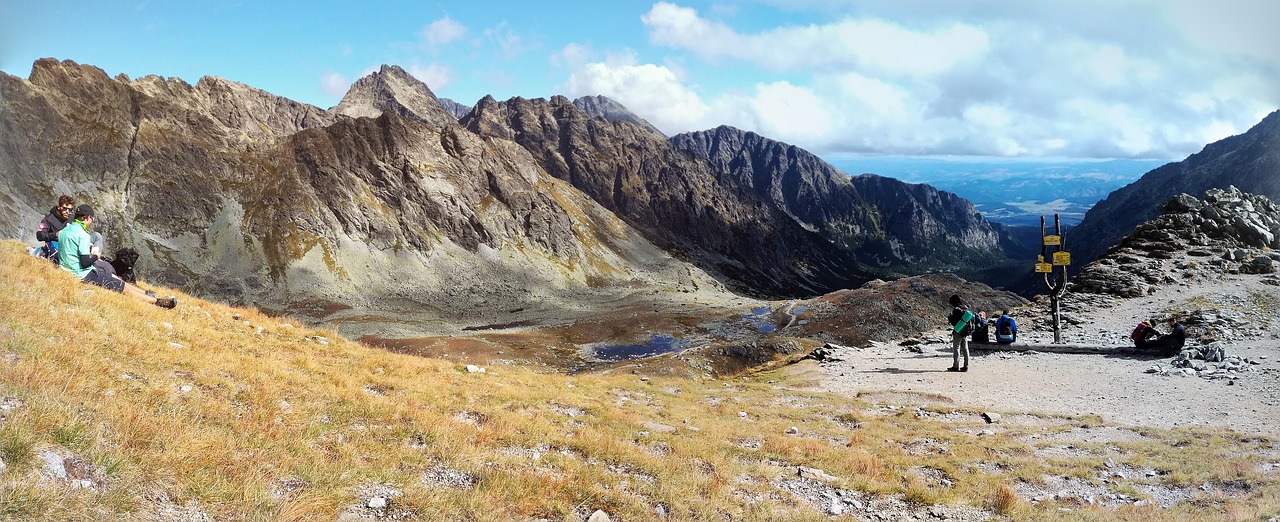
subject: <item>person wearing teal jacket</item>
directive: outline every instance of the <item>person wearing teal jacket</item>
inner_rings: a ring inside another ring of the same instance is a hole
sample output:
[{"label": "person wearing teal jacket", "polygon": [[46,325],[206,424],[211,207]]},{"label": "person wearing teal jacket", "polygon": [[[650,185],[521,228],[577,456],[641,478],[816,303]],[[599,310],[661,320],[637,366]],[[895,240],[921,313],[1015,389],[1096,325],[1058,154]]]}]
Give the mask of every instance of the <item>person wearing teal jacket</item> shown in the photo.
[{"label": "person wearing teal jacket", "polygon": [[59,246],[57,258],[60,267],[72,274],[83,282],[93,284],[116,292],[123,293],[158,306],[171,309],[176,306],[177,298],[158,299],[149,295],[141,289],[118,278],[110,264],[101,259],[101,253],[88,231],[92,226],[94,213],[92,208],[85,203],[75,208],[74,220],[66,225],[57,235]]},{"label": "person wearing teal jacket", "polygon": [[[953,364],[947,371],[967,372],[969,361],[969,348],[968,344],[969,336],[973,329],[968,325],[975,321],[976,316],[968,307],[959,295],[952,295],[949,300],[953,308],[948,320],[952,327]],[[960,365],[961,354],[963,354],[963,366]]]}]

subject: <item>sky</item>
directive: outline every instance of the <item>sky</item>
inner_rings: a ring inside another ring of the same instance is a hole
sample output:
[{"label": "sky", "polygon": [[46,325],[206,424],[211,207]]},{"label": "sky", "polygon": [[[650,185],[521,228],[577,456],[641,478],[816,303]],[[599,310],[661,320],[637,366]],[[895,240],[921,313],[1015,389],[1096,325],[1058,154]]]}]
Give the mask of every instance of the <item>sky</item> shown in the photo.
[{"label": "sky", "polygon": [[638,0],[384,1],[230,1],[0,0],[0,71],[26,79],[35,60],[49,57],[97,66],[111,75],[179,77],[193,84],[206,75],[225,78],[326,109],[337,104],[352,82],[386,64],[398,65],[426,83],[435,94],[470,106],[487,94],[496,98],[605,95],[618,101],[669,135],[729,125],[799,146],[828,159],[867,155],[1089,159],[1128,158],[1179,160],[1214,141],[1245,131],[1280,106],[1280,1],[1268,0],[846,0],[642,1]]}]

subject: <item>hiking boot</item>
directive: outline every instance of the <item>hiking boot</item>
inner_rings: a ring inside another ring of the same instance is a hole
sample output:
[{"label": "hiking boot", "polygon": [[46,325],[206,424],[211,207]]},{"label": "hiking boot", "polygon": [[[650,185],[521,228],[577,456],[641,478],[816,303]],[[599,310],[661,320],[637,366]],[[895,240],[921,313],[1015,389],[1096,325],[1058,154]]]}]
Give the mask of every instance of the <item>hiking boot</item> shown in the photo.
[{"label": "hiking boot", "polygon": [[966,366],[959,369],[960,372],[966,372],[968,371],[968,367]]},{"label": "hiking boot", "polygon": [[957,367],[950,367],[945,371],[951,372],[966,371],[961,369]]},{"label": "hiking boot", "polygon": [[177,299],[172,297],[168,298],[157,299],[155,305],[162,308],[171,309],[175,308],[177,304]]}]

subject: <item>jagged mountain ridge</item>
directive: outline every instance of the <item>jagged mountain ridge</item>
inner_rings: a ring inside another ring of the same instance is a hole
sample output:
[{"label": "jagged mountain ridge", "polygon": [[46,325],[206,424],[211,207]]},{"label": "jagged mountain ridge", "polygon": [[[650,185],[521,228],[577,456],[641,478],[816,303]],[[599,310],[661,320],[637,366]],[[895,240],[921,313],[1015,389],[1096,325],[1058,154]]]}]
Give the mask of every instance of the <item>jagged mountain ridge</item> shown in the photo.
[{"label": "jagged mountain ridge", "polygon": [[[0,199],[0,222],[12,237],[23,237],[58,192],[87,196],[104,218],[101,226],[118,245],[139,248],[158,281],[238,302],[281,302],[303,298],[326,302],[358,302],[388,295],[417,302],[455,299],[462,295],[495,302],[530,288],[549,292],[634,281],[679,287],[705,277],[654,247],[654,243],[719,275],[739,289],[758,294],[809,295],[852,286],[882,273],[820,234],[807,229],[784,208],[756,196],[751,187],[722,172],[707,159],[676,148],[652,128],[615,116],[614,121],[593,117],[566,99],[482,101],[459,124],[428,88],[398,67],[388,66],[356,83],[338,106],[328,112],[218,78],[204,78],[194,87],[178,79],[110,77],[95,67],[47,59],[35,63],[30,81],[4,75],[0,122],[6,130],[0,142],[7,191]],[[460,271],[478,277],[463,286],[441,275]],[[406,270],[415,275],[409,282],[391,277]]]},{"label": "jagged mountain ridge", "polygon": [[98,227],[109,239],[108,249],[126,245],[140,250],[145,278],[227,300],[276,307],[308,302],[323,310],[352,306],[437,307],[446,313],[462,298],[457,315],[481,315],[479,303],[496,310],[534,306],[596,287],[715,285],[714,281],[662,252],[579,192],[540,171],[525,150],[511,142],[482,138],[417,106],[402,104],[412,117],[388,110],[376,118],[353,118],[296,103],[220,79],[206,78],[194,87],[177,79],[110,77],[95,67],[44,59],[34,65],[31,81],[0,75],[1,168],[0,222],[12,237],[27,237],[56,194],[70,193],[97,207]]},{"label": "jagged mountain ridge", "polygon": [[740,291],[768,295],[815,295],[841,287],[851,287],[871,278],[872,272],[857,267],[856,260],[755,197],[747,188],[717,173],[710,163],[673,147],[665,137],[634,124],[592,118],[561,96],[548,100],[515,98],[502,103],[486,96],[461,123],[479,135],[513,140],[526,148],[545,171],[572,184],[664,248],[733,280]]},{"label": "jagged mountain ridge", "polygon": [[1134,182],[1113,192],[1089,210],[1080,224],[1069,232],[1073,256],[1081,262],[1091,261],[1139,225],[1156,217],[1161,204],[1180,193],[1201,194],[1212,188],[1224,189],[1232,185],[1245,192],[1262,195],[1274,200],[1280,199],[1280,110],[1271,113],[1248,131],[1207,145],[1199,152],[1179,162],[1170,163],[1150,171]]}]

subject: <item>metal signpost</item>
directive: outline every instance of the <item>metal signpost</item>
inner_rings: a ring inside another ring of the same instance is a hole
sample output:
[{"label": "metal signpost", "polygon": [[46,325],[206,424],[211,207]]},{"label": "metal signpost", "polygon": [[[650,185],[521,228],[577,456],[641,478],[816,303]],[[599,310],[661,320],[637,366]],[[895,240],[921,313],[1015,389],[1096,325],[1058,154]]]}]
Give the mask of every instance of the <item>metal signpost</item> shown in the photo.
[{"label": "metal signpost", "polygon": [[[1054,338],[1054,344],[1061,344],[1060,313],[1060,298],[1065,292],[1068,275],[1067,268],[1070,263],[1070,253],[1065,250],[1065,246],[1061,231],[1059,215],[1054,214],[1054,235],[1047,235],[1045,228],[1045,218],[1041,215],[1042,249],[1038,261],[1035,265],[1035,273],[1044,273],[1044,283],[1050,297]],[[1051,263],[1046,261],[1046,257],[1050,255],[1050,247],[1053,247]]]}]

